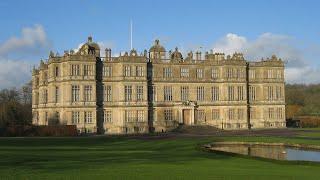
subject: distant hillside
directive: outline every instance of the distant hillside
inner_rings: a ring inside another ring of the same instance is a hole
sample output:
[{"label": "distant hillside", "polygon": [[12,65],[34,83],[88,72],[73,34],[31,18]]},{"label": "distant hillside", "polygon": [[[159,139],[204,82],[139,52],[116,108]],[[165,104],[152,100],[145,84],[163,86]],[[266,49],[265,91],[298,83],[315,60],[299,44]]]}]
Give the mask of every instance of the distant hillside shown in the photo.
[{"label": "distant hillside", "polygon": [[286,111],[286,118],[290,118],[298,116],[320,116],[320,84],[305,85],[299,84],[287,84],[285,88],[286,88],[286,102],[287,106]]}]

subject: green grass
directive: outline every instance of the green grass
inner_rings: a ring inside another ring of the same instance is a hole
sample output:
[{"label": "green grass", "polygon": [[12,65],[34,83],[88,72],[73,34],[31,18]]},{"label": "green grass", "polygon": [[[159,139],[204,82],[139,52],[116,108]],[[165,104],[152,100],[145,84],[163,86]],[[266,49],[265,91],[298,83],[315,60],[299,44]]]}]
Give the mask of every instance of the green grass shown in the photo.
[{"label": "green grass", "polygon": [[195,138],[180,138],[156,140],[140,140],[121,137],[81,137],[79,138],[0,138],[0,179],[87,179],[146,179],[150,180],[157,179],[241,179],[249,180],[264,179],[320,179],[320,164],[312,163],[302,163],[264,160],[244,157],[242,156],[231,156],[200,151],[199,146],[208,142],[221,141],[249,141],[272,142],[302,143],[307,144],[320,144],[319,140],[308,140],[300,138],[245,137]]}]

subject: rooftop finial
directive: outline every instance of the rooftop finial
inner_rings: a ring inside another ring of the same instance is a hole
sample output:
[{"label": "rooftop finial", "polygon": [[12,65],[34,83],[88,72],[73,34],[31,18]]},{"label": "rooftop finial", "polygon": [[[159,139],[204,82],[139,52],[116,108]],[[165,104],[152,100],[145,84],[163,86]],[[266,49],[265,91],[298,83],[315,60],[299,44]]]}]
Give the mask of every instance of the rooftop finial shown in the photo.
[{"label": "rooftop finial", "polygon": [[155,45],[159,45],[159,39],[156,39],[155,41]]},{"label": "rooftop finial", "polygon": [[89,36],[88,38],[88,42],[91,43],[92,41],[92,36]]}]

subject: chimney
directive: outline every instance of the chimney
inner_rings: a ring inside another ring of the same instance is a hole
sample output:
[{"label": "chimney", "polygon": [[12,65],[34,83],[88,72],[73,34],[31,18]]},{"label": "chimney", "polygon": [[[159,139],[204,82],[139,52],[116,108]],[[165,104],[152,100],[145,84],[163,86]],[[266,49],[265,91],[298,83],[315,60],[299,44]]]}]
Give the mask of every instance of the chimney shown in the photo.
[{"label": "chimney", "polygon": [[107,48],[105,49],[106,59],[107,61],[111,61],[111,49]]},{"label": "chimney", "polygon": [[196,53],[196,60],[201,60],[201,53],[202,52],[198,51]]}]

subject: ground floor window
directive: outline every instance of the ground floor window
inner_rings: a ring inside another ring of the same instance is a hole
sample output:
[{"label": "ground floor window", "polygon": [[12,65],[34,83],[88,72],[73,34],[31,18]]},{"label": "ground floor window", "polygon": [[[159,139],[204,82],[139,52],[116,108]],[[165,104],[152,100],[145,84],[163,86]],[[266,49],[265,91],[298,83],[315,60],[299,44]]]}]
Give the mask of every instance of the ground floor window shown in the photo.
[{"label": "ground floor window", "polygon": [[87,123],[92,123],[92,112],[84,112],[84,122]]},{"label": "ground floor window", "polygon": [[218,109],[213,109],[212,112],[212,120],[219,120],[220,118],[220,110]]},{"label": "ground floor window", "polygon": [[173,119],[172,114],[172,110],[171,109],[167,109],[165,110],[164,111],[164,118],[167,122],[168,121]]},{"label": "ground floor window", "polygon": [[105,110],[103,115],[105,116],[103,117],[104,119],[105,124],[107,122],[112,122],[112,112],[113,111],[107,110],[106,111]]},{"label": "ground floor window", "polygon": [[198,110],[196,111],[197,115],[197,120],[200,121],[205,121],[205,111],[203,110]]},{"label": "ground floor window", "polygon": [[80,113],[78,112],[72,112],[72,124],[76,124],[80,123]]},{"label": "ground floor window", "polygon": [[144,118],[145,120],[144,115],[144,111],[142,110],[138,110],[137,113],[137,118],[138,122],[144,122]]}]

